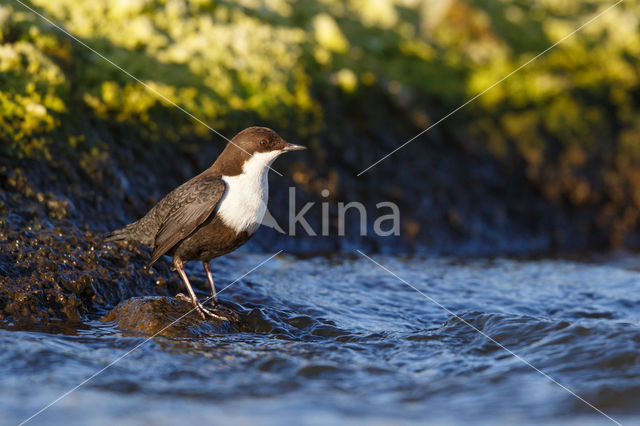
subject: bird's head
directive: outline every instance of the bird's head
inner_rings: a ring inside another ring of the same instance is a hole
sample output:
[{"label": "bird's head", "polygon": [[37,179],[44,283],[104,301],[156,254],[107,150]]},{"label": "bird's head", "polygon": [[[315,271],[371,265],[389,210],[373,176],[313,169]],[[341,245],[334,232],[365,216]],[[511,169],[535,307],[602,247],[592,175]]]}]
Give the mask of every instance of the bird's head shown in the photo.
[{"label": "bird's head", "polygon": [[218,165],[224,175],[234,175],[242,173],[245,168],[267,168],[280,155],[287,152],[307,149],[306,147],[287,142],[273,130],[269,128],[253,126],[242,131],[232,138],[214,165]]}]

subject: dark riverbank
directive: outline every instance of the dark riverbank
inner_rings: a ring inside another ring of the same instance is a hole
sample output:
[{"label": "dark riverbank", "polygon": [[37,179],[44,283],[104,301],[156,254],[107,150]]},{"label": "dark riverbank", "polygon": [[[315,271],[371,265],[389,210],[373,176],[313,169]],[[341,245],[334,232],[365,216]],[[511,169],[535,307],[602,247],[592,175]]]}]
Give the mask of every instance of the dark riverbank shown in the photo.
[{"label": "dark riverbank", "polygon": [[[355,246],[370,252],[447,254],[481,256],[502,254],[523,256],[612,247],[605,231],[597,227],[595,211],[547,200],[514,162],[509,168],[488,154],[469,150],[456,141],[456,135],[442,135],[417,142],[358,178],[356,169],[401,139],[384,133],[383,128],[371,123],[372,140],[361,139],[345,125],[340,131],[354,135],[348,142],[327,137],[322,143],[312,143],[304,158],[284,159],[274,165],[284,176],[271,175],[269,209],[278,223],[286,226],[289,218],[288,187],[296,187],[295,209],[300,211],[307,201],[316,203],[304,217],[318,234],[322,226],[321,202],[330,203],[329,236],[309,236],[300,225],[295,236],[284,235],[264,226],[246,249],[267,252],[281,249],[301,256],[330,253],[352,253]],[[31,324],[49,320],[81,321],[134,295],[173,295],[181,288],[165,259],[147,271],[148,250],[142,247],[103,245],[101,235],[141,216],[168,191],[208,166],[224,145],[217,139],[190,139],[181,144],[165,142],[145,142],[133,128],[112,123],[97,123],[85,131],[87,149],[73,150],[54,140],[50,157],[21,158],[11,151],[0,159],[0,230],[2,239],[0,304],[4,321]],[[381,237],[374,234],[372,224],[377,212],[376,203],[383,201],[397,202],[401,215],[399,236]],[[360,201],[368,208],[368,236],[360,236],[358,214],[347,215],[346,236],[338,236],[336,204],[341,201]],[[306,143],[293,134],[285,137],[299,143]],[[329,198],[319,195],[324,188],[331,190]]]}]

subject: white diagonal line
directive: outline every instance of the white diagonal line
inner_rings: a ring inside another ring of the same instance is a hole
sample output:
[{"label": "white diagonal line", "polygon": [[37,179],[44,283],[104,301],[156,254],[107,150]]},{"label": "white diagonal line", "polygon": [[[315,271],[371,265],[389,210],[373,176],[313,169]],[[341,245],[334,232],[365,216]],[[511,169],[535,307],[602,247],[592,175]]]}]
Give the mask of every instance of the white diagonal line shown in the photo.
[{"label": "white diagonal line", "polygon": [[625,0],[620,0],[608,7],[580,26],[520,66],[484,90],[468,100],[464,103],[413,137],[360,172],[356,176],[360,176],[413,141],[472,102],[520,70],[539,58],[586,26],[590,24],[619,4]]},{"label": "white diagonal line", "polygon": [[414,286],[390,270],[361,251],[357,250],[358,253],[378,266],[405,284],[436,305],[477,332],[508,353],[542,375],[550,381],[566,391],[573,396],[585,404],[617,425],[621,426],[623,425],[581,397],[573,391],[553,378],[543,371],[537,368],[529,362],[506,347],[464,319],[441,304],[437,301]]},{"label": "white diagonal line", "polygon": [[[218,131],[193,114],[164,95],[150,85],[141,80],[104,55],[99,52],[48,18],[20,0],[14,0],[18,3],[35,14],[48,23],[104,60],[134,80],[166,102],[170,104],[184,113],[194,120],[207,128],[244,152],[249,155],[253,155],[226,137]],[[283,175],[268,165],[267,167],[281,177]]]},{"label": "white diagonal line", "polygon": [[[76,390],[90,381],[103,372],[108,369],[139,348],[154,338],[180,320],[197,309],[193,308],[170,323],[134,347],[111,362],[101,369],[84,380],[80,383],[69,390],[26,419],[19,423],[19,426],[22,426]],[[218,293],[218,294],[225,290],[278,255],[284,250],[280,250],[235,280]],[[205,302],[212,298],[210,297],[202,300]]]}]

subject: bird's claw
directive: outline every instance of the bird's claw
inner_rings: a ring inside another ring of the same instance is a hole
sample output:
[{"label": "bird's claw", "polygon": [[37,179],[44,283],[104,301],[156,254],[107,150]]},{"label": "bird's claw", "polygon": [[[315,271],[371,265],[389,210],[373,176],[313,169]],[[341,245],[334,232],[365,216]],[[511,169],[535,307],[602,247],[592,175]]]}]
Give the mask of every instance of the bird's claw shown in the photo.
[{"label": "bird's claw", "polygon": [[[182,293],[178,293],[176,296],[177,299],[183,301],[193,304],[194,308],[198,313],[203,320],[204,320],[208,317],[223,321],[230,321],[227,317],[217,314],[206,307],[199,301],[194,301],[190,298]],[[217,302],[212,299],[212,307],[216,307]]]},{"label": "bird's claw", "polygon": [[205,315],[210,317],[216,319],[223,321],[229,321],[227,317],[218,314],[210,310],[203,305],[198,300],[196,307],[196,308],[203,317],[203,319],[205,319]]}]

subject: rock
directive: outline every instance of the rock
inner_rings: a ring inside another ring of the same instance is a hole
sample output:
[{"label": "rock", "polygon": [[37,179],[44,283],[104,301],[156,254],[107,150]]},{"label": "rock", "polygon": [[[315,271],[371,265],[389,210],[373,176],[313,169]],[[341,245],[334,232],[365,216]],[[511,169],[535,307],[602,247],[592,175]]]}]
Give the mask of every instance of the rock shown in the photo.
[{"label": "rock", "polygon": [[231,309],[219,305],[215,310],[230,321],[217,320],[212,318],[202,319],[189,303],[175,298],[160,296],[148,296],[146,297],[133,297],[120,303],[100,320],[104,322],[114,321],[120,329],[134,334],[148,336],[183,337],[205,337],[213,334],[232,333],[240,328],[239,315]]}]

